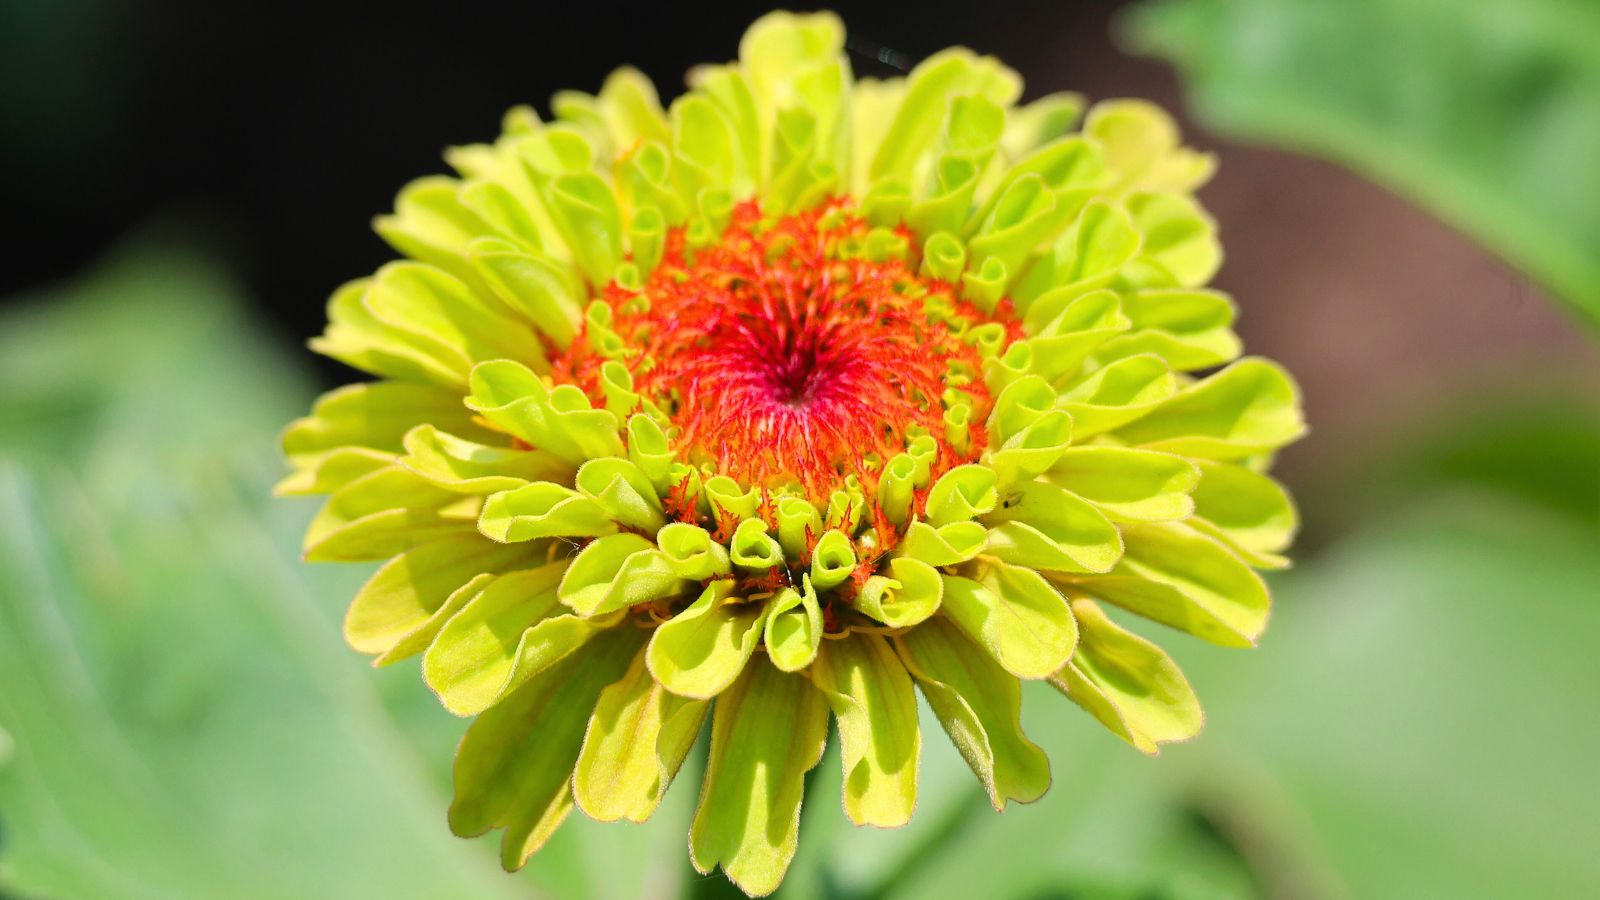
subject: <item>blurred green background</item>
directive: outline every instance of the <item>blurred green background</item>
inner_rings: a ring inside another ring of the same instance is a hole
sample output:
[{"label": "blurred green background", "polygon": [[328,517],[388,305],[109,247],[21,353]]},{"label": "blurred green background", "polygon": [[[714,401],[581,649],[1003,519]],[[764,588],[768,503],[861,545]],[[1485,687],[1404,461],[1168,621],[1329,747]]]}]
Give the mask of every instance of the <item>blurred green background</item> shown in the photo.
[{"label": "blurred green background", "polygon": [[[813,776],[799,854],[781,896],[867,898],[1600,897],[1600,227],[1600,5],[1586,0],[1153,0],[1004,12],[842,6],[855,34],[915,56],[952,42],[1000,53],[1022,71],[1032,89],[1151,96],[1187,116],[1191,140],[1221,154],[1221,176],[1201,195],[1220,220],[1230,259],[1217,283],[1237,295],[1250,350],[1281,359],[1304,381],[1313,435],[1282,460],[1307,524],[1294,569],[1273,578],[1277,611],[1260,649],[1245,654],[1166,636],[1208,707],[1201,738],[1146,760],[1046,691],[1026,699],[1025,726],[1052,756],[1056,785],[1042,802],[995,816],[946,741],[926,741],[919,815],[897,832],[852,828],[839,810],[837,760]],[[413,4],[372,29],[353,11],[255,29],[249,12],[196,21],[199,4],[7,3],[1,42],[9,210],[30,235],[8,251],[7,302],[0,314],[0,896],[44,898],[717,897],[731,888],[688,870],[683,850],[695,779],[685,777],[649,827],[599,825],[576,816],[520,876],[499,873],[490,842],[457,841],[445,829],[449,760],[464,723],[443,712],[406,665],[373,672],[340,642],[337,620],[365,570],[302,565],[296,546],[310,506],[270,498],[279,428],[342,375],[301,351],[329,289],[384,256],[362,223],[445,142],[481,137],[508,102],[593,83],[610,64],[635,60],[667,87],[690,61],[725,57],[755,9],[639,13],[646,36],[565,51],[569,77],[523,67],[508,47],[537,39],[534,12],[508,7],[507,45],[420,53],[445,10]],[[407,91],[370,71],[405,60],[463,90]],[[146,37],[170,25],[196,56],[153,71]],[[393,90],[422,123],[384,129]],[[280,37],[299,28],[322,29],[297,52]],[[460,24],[439,24],[438,44],[452,48]],[[476,51],[506,63],[461,68]]]}]

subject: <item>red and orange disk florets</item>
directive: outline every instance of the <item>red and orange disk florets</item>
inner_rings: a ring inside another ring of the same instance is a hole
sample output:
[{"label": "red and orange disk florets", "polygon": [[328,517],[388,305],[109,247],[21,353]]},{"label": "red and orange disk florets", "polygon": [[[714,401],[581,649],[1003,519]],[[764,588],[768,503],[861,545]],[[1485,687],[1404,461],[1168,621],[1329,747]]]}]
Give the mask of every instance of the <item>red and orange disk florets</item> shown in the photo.
[{"label": "red and orange disk florets", "polygon": [[947,439],[946,412],[954,390],[980,423],[992,402],[981,376],[981,354],[963,334],[972,326],[997,319],[1016,329],[1004,312],[985,314],[963,301],[949,284],[918,275],[908,253],[872,253],[870,225],[838,202],[776,219],[764,217],[754,202],[737,206],[721,239],[705,247],[690,247],[682,228],[669,234],[662,262],[638,291],[612,284],[603,296],[612,309],[608,328],[623,349],[597,347],[588,328],[556,363],[556,373],[603,402],[600,366],[614,358],[629,367],[637,393],[657,407],[674,427],[674,447],[685,463],[706,464],[742,483],[769,487],[796,482],[811,496],[823,498],[848,474],[871,486],[878,468],[918,434],[933,436],[941,450],[932,475],[982,453],[984,429],[978,428],[959,447]]}]

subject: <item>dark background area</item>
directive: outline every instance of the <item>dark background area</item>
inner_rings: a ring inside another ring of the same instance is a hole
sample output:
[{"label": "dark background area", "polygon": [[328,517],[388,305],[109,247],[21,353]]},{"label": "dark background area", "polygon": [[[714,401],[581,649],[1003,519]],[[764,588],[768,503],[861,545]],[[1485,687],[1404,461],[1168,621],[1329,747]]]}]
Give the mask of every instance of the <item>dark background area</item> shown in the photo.
[{"label": "dark background area", "polygon": [[[765,4],[427,3],[214,4],[197,0],[78,0],[57,4],[16,4],[0,46],[6,91],[3,191],[23,235],[20,250],[0,274],[0,294],[70,275],[151,214],[176,209],[208,217],[266,310],[297,338],[321,330],[323,302],[332,288],[393,256],[366,225],[409,179],[444,169],[440,151],[448,144],[492,140],[506,109],[530,102],[546,115],[550,93],[563,88],[595,90],[609,71],[626,60],[656,81],[666,103],[681,87],[686,69],[701,61],[733,58],[742,31]],[[966,42],[1027,71],[1042,69],[1060,49],[1039,39],[1038,22],[1046,19],[1090,49],[1105,43],[1105,20],[1115,4],[1017,4],[1001,15],[980,4],[918,4],[914,11],[890,3],[834,3],[862,46],[885,46],[916,60],[951,43]],[[858,74],[891,74],[889,66],[856,52]]]},{"label": "dark background area", "polygon": [[[331,290],[394,256],[368,226],[411,178],[444,170],[444,146],[493,139],[505,109],[521,102],[541,108],[559,88],[594,90],[613,67],[627,61],[646,72],[670,101],[691,64],[734,57],[739,35],[767,4],[439,3],[210,4],[196,0],[85,0],[44,4],[3,0],[7,20],[0,30],[0,117],[5,122],[0,191],[16,230],[0,274],[0,297],[66,278],[142,222],[169,219],[211,241],[285,342],[298,343],[320,331]],[[1229,259],[1216,283],[1241,301],[1240,331],[1252,351],[1282,359],[1305,387],[1314,436],[1286,453],[1283,471],[1289,480],[1403,425],[1436,399],[1514,383],[1528,370],[1600,380],[1600,360],[1591,345],[1521,277],[1451,230],[1377,187],[1324,163],[1277,151],[1227,145],[1185,117],[1177,79],[1166,65],[1124,54],[1112,38],[1119,3],[902,4],[832,3],[848,25],[858,76],[893,72],[870,54],[882,46],[912,62],[955,42],[1001,56],[1027,79],[1029,97],[1070,89],[1092,98],[1144,95],[1178,112],[1189,142],[1220,153],[1221,171],[1200,196],[1220,222]],[[329,387],[347,379],[340,366],[305,354]]]}]

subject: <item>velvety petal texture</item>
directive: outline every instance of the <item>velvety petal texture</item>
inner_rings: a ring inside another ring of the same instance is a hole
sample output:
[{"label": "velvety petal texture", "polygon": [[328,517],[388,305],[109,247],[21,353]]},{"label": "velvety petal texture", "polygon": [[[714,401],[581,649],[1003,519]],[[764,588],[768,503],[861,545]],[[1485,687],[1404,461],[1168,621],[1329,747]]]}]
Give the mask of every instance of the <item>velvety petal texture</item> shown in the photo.
[{"label": "velvety petal texture", "polygon": [[[450,712],[473,719],[457,752],[449,826],[464,837],[499,829],[505,867],[520,868],[575,808],[598,820],[646,822],[676,778],[700,779],[689,858],[756,896],[776,891],[795,852],[806,777],[837,733],[845,815],[858,826],[899,827],[915,811],[925,728],[947,734],[997,808],[1038,799],[1050,786],[1050,760],[1021,730],[1022,681],[1048,682],[1113,734],[1147,754],[1196,735],[1204,718],[1193,688],[1143,627],[1151,621],[1223,646],[1252,646],[1268,621],[1270,597],[1258,570],[1281,568],[1299,522],[1287,490],[1267,474],[1273,453],[1305,432],[1296,385],[1278,365],[1241,354],[1232,299],[1206,286],[1222,260],[1214,223],[1192,196],[1214,169],[1211,157],[1183,147],[1170,117],[1150,104],[1053,94],[1020,106],[1021,79],[998,61],[958,47],[930,56],[901,79],[856,79],[834,15],[773,13],[750,26],[734,63],[698,67],[668,105],[638,71],[619,69],[594,93],[558,93],[549,120],[518,106],[494,142],[449,150],[453,174],[410,183],[376,229],[404,258],[334,291],[317,349],[376,378],[328,393],[286,431],[283,494],[327,496],[305,537],[307,559],[380,563],[348,608],[346,640],[381,665],[419,656],[423,679]],[[936,721],[919,722],[919,694]]]}]

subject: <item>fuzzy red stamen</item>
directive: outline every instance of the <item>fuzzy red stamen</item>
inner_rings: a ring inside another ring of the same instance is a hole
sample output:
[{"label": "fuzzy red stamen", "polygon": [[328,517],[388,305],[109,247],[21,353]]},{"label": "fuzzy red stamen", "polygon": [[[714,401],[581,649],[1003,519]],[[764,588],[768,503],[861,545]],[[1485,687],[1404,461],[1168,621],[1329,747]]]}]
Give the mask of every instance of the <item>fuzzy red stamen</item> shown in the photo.
[{"label": "fuzzy red stamen", "polygon": [[[722,240],[706,248],[687,248],[682,228],[671,234],[663,261],[638,295],[613,284],[604,296],[613,308],[610,327],[638,352],[624,360],[633,374],[635,390],[663,410],[678,428],[675,447],[686,461],[714,463],[716,470],[746,484],[769,486],[798,482],[813,499],[824,501],[845,475],[855,474],[867,488],[875,485],[878,468],[907,445],[913,430],[926,431],[940,444],[936,470],[976,458],[982,451],[982,428],[964,454],[945,443],[942,397],[951,368],[981,372],[979,352],[927,312],[923,303],[930,295],[944,293],[950,306],[974,323],[988,318],[957,298],[951,286],[917,276],[904,260],[868,260],[860,249],[870,226],[835,203],[775,220],[764,220],[754,202],[737,206]],[[606,361],[589,346],[586,333],[556,364],[556,372],[602,400],[599,367]],[[987,415],[990,397],[979,378],[961,387],[975,398],[976,421]]]}]

